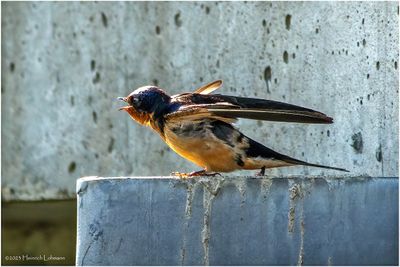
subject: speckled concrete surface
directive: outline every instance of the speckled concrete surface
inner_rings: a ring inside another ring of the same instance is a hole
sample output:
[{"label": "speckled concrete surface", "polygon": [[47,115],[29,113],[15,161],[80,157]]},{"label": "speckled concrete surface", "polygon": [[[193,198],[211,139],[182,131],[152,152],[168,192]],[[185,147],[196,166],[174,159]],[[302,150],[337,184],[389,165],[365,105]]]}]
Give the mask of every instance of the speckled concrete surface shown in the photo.
[{"label": "speckled concrete surface", "polygon": [[[205,83],[217,79],[224,79],[223,93],[279,100],[316,109],[334,117],[335,125],[307,125],[248,121],[242,120],[237,124],[246,134],[280,152],[311,162],[348,168],[352,175],[398,176],[398,53],[399,36],[398,31],[399,9],[397,2],[246,2],[187,2],[138,2],[90,3],[3,2],[2,7],[2,185],[3,199],[44,199],[73,197],[75,179],[87,175],[113,176],[124,175],[167,175],[172,171],[192,171],[198,168],[175,154],[155,134],[131,121],[127,115],[117,111],[119,105],[114,97],[127,94],[135,88],[147,84],[157,84],[172,94],[192,90]],[[324,175],[335,173],[322,169],[298,167],[268,171],[269,175],[305,174]]]}]

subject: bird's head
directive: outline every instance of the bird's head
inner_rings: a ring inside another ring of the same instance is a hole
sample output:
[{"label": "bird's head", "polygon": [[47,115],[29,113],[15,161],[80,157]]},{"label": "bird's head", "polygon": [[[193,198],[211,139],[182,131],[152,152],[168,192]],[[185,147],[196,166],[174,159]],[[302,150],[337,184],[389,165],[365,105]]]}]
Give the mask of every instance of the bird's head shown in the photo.
[{"label": "bird's head", "polygon": [[123,110],[127,112],[134,120],[143,125],[148,125],[150,121],[156,119],[170,102],[170,97],[161,89],[155,86],[145,86],[139,88],[135,90],[130,94],[126,97],[119,97],[118,99],[123,101],[127,103],[128,105],[120,108],[119,110]]}]

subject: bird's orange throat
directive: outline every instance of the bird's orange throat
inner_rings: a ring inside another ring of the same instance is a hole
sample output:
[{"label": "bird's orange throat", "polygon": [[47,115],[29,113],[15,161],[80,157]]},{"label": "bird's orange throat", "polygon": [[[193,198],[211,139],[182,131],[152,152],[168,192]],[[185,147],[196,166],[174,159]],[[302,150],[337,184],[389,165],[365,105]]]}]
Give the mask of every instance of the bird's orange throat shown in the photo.
[{"label": "bird's orange throat", "polygon": [[129,106],[126,106],[119,109],[122,110],[126,111],[133,120],[140,124],[144,126],[147,126],[151,128],[160,135],[162,139],[165,139],[163,132],[160,128],[158,124],[153,120],[152,115],[153,114],[148,114],[136,111],[133,107]]},{"label": "bird's orange throat", "polygon": [[147,114],[140,112],[136,111],[132,106],[126,106],[119,109],[125,111],[129,114],[132,119],[140,124],[145,126],[149,126],[150,118],[151,117]]}]

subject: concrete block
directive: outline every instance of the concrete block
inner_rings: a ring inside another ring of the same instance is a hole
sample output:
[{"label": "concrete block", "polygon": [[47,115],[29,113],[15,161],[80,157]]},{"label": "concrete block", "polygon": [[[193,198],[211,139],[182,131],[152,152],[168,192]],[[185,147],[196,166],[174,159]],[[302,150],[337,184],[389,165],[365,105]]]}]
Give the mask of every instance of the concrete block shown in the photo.
[{"label": "concrete block", "polygon": [[328,177],[255,178],[251,177],[217,177],[182,180],[170,177],[103,178],[97,177],[84,177],[77,181],[78,208],[77,265],[297,265],[397,265],[398,258],[398,178]]}]

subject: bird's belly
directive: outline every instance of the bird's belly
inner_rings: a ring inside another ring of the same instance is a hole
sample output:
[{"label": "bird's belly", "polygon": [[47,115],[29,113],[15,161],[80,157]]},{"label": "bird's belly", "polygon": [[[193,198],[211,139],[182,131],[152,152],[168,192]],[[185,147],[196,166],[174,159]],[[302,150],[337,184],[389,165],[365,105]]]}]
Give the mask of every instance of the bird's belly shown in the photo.
[{"label": "bird's belly", "polygon": [[233,148],[212,136],[202,135],[196,135],[190,136],[190,134],[178,135],[169,129],[165,129],[165,141],[176,153],[208,171],[213,172],[229,172],[239,168],[235,159],[235,153]]},{"label": "bird's belly", "polygon": [[289,163],[281,160],[271,159],[259,157],[255,157],[257,158],[246,158],[246,161],[245,159],[243,169],[250,170],[255,169],[259,169],[263,167],[267,168],[271,168],[287,166],[293,165]]}]

